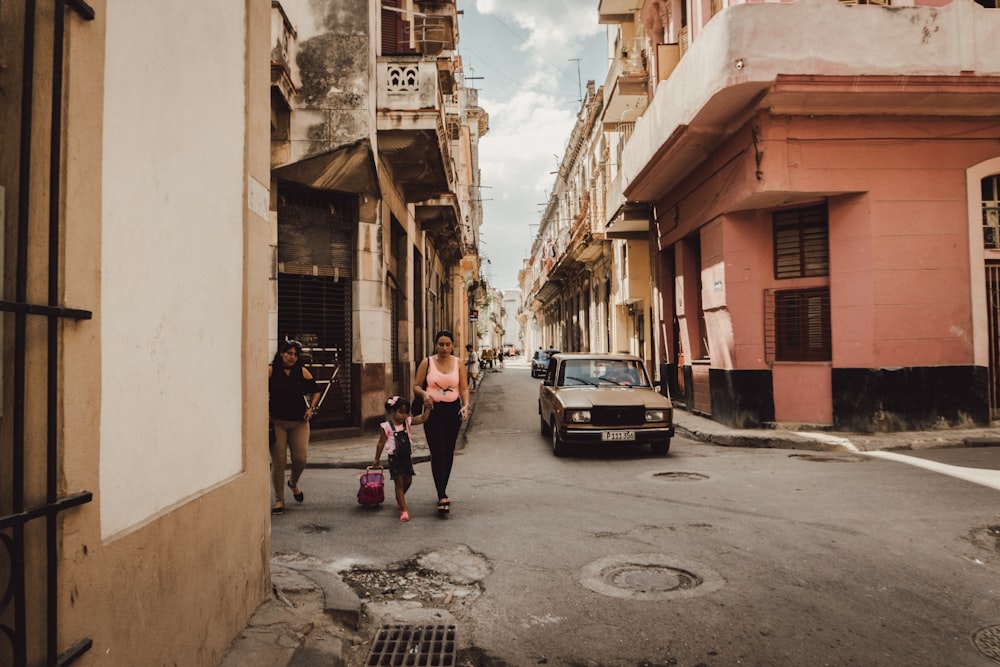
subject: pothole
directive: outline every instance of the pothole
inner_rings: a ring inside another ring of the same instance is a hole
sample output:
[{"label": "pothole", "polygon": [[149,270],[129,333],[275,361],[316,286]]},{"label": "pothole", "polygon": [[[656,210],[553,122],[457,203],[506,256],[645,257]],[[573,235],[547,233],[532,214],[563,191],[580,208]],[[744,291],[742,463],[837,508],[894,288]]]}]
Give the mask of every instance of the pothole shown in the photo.
[{"label": "pothole", "polygon": [[467,605],[480,596],[483,589],[480,582],[489,572],[489,566],[485,558],[464,546],[441,552],[431,552],[385,568],[355,567],[340,573],[342,580],[349,585],[363,602],[414,601],[430,607],[447,607],[453,604]]},{"label": "pothole", "polygon": [[697,472],[672,471],[668,472],[657,472],[652,475],[654,479],[663,479],[669,481],[699,481],[708,479],[708,476]]},{"label": "pothole", "polygon": [[639,474],[640,478],[648,481],[661,482],[690,482],[705,481],[710,479],[708,475],[696,472],[688,471],[646,471]]},{"label": "pothole", "polygon": [[598,560],[583,568],[581,584],[592,591],[611,597],[639,600],[685,599],[702,595],[720,589],[724,583],[724,579],[714,571],[702,564],[679,560],[662,554],[641,554],[611,557]]},{"label": "pothole", "polygon": [[304,533],[308,534],[325,533],[331,530],[329,526],[320,524],[304,524],[299,527],[299,530]]},{"label": "pothole", "polygon": [[995,553],[1000,553],[1000,525],[990,525],[988,526],[973,529],[970,533],[971,541],[977,546],[994,552]]},{"label": "pothole", "polygon": [[420,602],[423,606],[440,607],[447,607],[453,603],[467,604],[480,596],[481,590],[479,584],[461,585],[454,583],[446,576],[418,566],[414,559],[387,569],[353,568],[340,574],[342,580],[349,585],[363,602],[411,601]]},{"label": "pothole", "polygon": [[995,625],[982,628],[972,635],[972,640],[974,645],[980,653],[996,662],[1000,663],[1000,625]]},{"label": "pothole", "polygon": [[869,459],[866,457],[857,455],[807,454],[791,454],[788,458],[796,458],[807,461],[814,462],[826,462],[849,463],[865,462]]}]

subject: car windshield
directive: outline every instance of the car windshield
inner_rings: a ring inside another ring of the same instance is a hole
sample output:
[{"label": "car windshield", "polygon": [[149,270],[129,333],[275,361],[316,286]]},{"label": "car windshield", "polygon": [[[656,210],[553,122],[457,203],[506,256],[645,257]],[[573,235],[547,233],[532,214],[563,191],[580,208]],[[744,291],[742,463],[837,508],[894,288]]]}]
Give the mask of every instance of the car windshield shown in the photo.
[{"label": "car windshield", "polygon": [[638,362],[631,360],[579,359],[573,359],[565,362],[563,368],[561,386],[608,386],[643,387],[649,386],[644,370]]}]

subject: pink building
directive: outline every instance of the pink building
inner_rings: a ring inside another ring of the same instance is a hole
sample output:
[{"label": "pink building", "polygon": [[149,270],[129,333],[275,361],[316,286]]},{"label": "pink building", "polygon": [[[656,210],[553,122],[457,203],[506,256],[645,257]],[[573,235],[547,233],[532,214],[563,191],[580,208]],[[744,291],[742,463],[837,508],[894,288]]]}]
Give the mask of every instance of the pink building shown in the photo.
[{"label": "pink building", "polygon": [[859,432],[983,424],[999,417],[1000,238],[996,221],[1000,198],[1000,12],[966,0],[922,6],[880,6],[825,0],[739,4],[650,0],[630,15],[627,0],[602,0],[601,22],[625,24],[631,21],[648,78],[645,90],[619,85],[623,103],[630,91],[646,99],[622,158],[623,192],[628,201],[651,203],[653,235],[658,246],[657,284],[664,325],[658,345],[664,372],[687,407],[728,425],[805,424]]}]

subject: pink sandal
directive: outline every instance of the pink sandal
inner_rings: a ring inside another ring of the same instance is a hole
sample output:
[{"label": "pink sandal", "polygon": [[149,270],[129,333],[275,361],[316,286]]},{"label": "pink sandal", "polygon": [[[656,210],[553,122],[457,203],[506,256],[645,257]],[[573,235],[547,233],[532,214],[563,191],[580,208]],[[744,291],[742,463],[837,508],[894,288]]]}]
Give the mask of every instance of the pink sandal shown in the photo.
[{"label": "pink sandal", "polygon": [[400,521],[403,522],[407,522],[411,519],[410,518],[408,511],[402,511],[400,515]]}]

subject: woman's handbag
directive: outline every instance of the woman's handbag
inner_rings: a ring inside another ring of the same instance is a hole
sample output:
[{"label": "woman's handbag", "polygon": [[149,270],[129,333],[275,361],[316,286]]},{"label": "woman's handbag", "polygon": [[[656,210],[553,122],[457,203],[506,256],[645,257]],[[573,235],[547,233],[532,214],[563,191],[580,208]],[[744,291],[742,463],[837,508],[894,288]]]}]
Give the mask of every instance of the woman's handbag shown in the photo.
[{"label": "woman's handbag", "polygon": [[[422,398],[418,395],[415,394],[413,401],[411,404],[411,414],[414,416],[419,416],[423,411],[424,407]],[[425,378],[421,385],[422,389],[426,390],[427,386],[426,373]],[[428,364],[427,371],[428,373],[430,369],[431,360],[428,356],[427,361]]]}]

